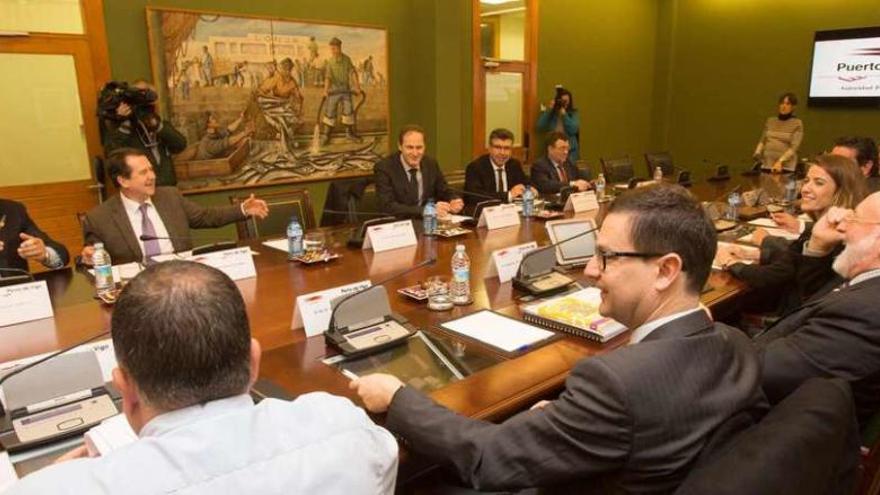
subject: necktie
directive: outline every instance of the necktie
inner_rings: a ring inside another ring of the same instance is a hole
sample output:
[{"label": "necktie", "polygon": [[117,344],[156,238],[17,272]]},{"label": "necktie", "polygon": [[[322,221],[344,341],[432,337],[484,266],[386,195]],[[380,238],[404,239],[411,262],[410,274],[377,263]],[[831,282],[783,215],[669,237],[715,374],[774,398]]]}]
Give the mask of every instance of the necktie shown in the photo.
[{"label": "necktie", "polygon": [[[156,232],[152,222],[149,218],[147,211],[150,205],[147,202],[140,205],[139,210],[142,216],[142,234],[149,236],[156,236]],[[149,260],[154,256],[158,255],[161,253],[158,239],[144,240],[144,259]]]},{"label": "necktie", "polygon": [[419,192],[417,176],[418,170],[417,168],[408,168],[410,187],[411,191],[414,195],[417,201],[419,200]]},{"label": "necktie", "polygon": [[558,165],[557,168],[559,175],[561,183],[562,182],[567,185],[569,181],[563,165]]},{"label": "necktie", "polygon": [[505,192],[503,184],[502,169],[497,167],[495,168],[496,172],[496,191],[500,193]]}]

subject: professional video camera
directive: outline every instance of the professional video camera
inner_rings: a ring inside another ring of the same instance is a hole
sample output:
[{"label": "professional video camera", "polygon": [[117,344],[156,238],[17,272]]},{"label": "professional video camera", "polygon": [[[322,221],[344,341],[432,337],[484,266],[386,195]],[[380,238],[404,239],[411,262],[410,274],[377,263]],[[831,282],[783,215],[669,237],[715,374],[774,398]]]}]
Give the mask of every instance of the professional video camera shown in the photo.
[{"label": "professional video camera", "polygon": [[[128,119],[140,122],[150,130],[158,128],[160,120],[156,112],[155,104],[158,98],[156,92],[149,88],[140,88],[131,86],[126,82],[110,81],[104,85],[99,95],[98,102],[98,114],[100,118],[119,122]],[[132,109],[132,113],[126,117],[121,116],[117,113],[117,109],[121,103],[125,103]]]}]

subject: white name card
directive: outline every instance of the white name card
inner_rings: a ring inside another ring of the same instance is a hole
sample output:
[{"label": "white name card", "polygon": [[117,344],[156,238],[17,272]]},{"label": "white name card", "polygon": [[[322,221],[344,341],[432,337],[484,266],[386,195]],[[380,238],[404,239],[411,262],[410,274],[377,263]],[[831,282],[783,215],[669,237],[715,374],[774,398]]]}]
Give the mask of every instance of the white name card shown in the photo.
[{"label": "white name card", "polygon": [[363,290],[371,286],[370,279],[359,282],[298,296],[294,308],[291,329],[303,327],[308,338],[317,335],[322,334],[328,327],[332,309],[331,302],[335,298]]},{"label": "white name card", "polygon": [[478,222],[478,227],[486,227],[490,230],[520,225],[520,217],[516,205],[512,204],[503,204],[501,205],[483,208],[481,215]]},{"label": "white name card", "polygon": [[402,220],[395,222],[368,227],[365,241],[363,245],[363,249],[373,249],[374,252],[380,252],[418,244],[412,221],[410,220]]},{"label": "white name card", "polygon": [[573,211],[574,213],[578,213],[595,210],[599,209],[598,199],[594,191],[587,191],[570,194],[564,208],[565,211]]},{"label": "white name card", "polygon": [[234,280],[256,277],[256,272],[252,253],[249,247],[241,247],[232,249],[203,254],[190,258],[191,261],[199,262],[218,269]]},{"label": "white name card", "polygon": [[492,253],[492,262],[489,266],[487,276],[491,277],[497,275],[501,284],[510,281],[516,274],[523,257],[525,253],[537,248],[537,243],[533,241],[531,242],[517,245],[502,249],[497,250]]},{"label": "white name card", "polygon": [[9,286],[0,288],[0,327],[40,319],[53,317],[53,311],[46,281],[37,281]]}]

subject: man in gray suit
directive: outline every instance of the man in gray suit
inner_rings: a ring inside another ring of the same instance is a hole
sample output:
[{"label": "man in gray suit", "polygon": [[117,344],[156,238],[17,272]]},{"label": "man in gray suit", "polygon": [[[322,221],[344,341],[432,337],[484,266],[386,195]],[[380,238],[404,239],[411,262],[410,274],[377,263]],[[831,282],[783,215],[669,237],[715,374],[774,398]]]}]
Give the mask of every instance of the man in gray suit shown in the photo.
[{"label": "man in gray suit", "polygon": [[[268,215],[268,208],[265,202],[252,196],[237,206],[205,208],[185,198],[173,187],[156,187],[156,177],[151,164],[144,152],[133,148],[121,148],[111,153],[106,160],[110,178],[120,187],[120,194],[95,207],[87,213],[83,226],[85,244],[81,256],[81,262],[91,265],[95,242],[102,242],[115,264],[146,260],[156,255],[189,250],[193,248],[188,228],[205,228],[218,227],[253,216],[264,218]],[[141,235],[150,235],[161,239],[141,240]]]},{"label": "man in gray suit", "polygon": [[464,482],[482,491],[565,486],[580,493],[671,492],[682,480],[718,427],[731,417],[744,418],[764,405],[758,359],[747,338],[740,331],[712,321],[699,303],[700,291],[710,272],[717,241],[715,230],[696,200],[684,189],[675,185],[656,185],[627,192],[612,204],[598,236],[596,253],[584,271],[602,292],[600,312],[632,328],[629,345],[603,355],[584,359],[575,365],[559,398],[540,404],[498,425],[458,416],[390,375],[368,375],[350,383],[371,412],[388,411],[385,427],[401,436],[411,450],[453,467]]},{"label": "man in gray suit", "polygon": [[854,211],[833,207],[815,223],[805,249],[805,255],[825,256],[842,243],[847,246],[834,261],[833,269],[847,281],[835,290],[819,290],[819,295],[783,318],[755,339],[763,359],[763,387],[771,403],[780,401],[811,377],[836,377],[851,383],[859,422],[863,427],[872,416],[880,410],[880,278],[880,193],[873,193],[863,200]]}]

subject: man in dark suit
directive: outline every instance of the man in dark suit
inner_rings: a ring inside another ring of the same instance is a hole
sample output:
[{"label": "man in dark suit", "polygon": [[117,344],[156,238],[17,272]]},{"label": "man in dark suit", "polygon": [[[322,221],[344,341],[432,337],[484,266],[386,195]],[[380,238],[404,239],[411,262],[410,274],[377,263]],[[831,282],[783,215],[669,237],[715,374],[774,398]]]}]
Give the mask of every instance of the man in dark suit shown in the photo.
[{"label": "man in dark suit", "polygon": [[568,136],[560,132],[554,132],[549,135],[546,155],[535,161],[531,168],[531,177],[533,183],[541,194],[557,194],[562,187],[569,186],[578,191],[585,191],[591,188],[589,171],[580,171],[568,158],[570,146]]},{"label": "man in dark suit", "polygon": [[876,142],[872,138],[866,137],[847,136],[838,138],[835,142],[831,153],[847,157],[855,161],[865,178],[869,192],[877,192],[880,188],[880,170],[878,170],[878,150]]},{"label": "man in dark suit", "polygon": [[522,196],[528,181],[520,162],[511,156],[514,138],[513,133],[506,129],[501,128],[492,130],[489,137],[489,153],[481,156],[466,166],[465,191],[476,195],[465,195],[465,203],[470,206],[492,197],[506,203]]},{"label": "man in dark suit", "polygon": [[755,339],[763,358],[763,387],[770,402],[779,402],[810,377],[837,377],[848,381],[852,387],[858,416],[862,427],[871,415],[880,409],[880,283],[880,193],[874,193],[862,201],[853,211],[833,207],[816,222],[805,251],[820,254],[831,252],[841,241],[847,246],[834,261],[833,269],[848,281],[843,286],[811,300],[782,319]]},{"label": "man in dark suit", "polygon": [[29,216],[24,205],[12,200],[0,199],[0,277],[12,275],[14,270],[28,271],[28,259],[42,264],[48,268],[55,269],[65,266],[69,260],[68,250],[61,244],[53,240],[37,226]]},{"label": "man in dark suit", "polygon": [[425,132],[420,126],[408,125],[403,128],[399,135],[399,151],[377,162],[374,167],[374,175],[378,205],[381,212],[402,217],[419,218],[422,214],[422,209],[429,199],[436,201],[438,215],[443,216],[449,213],[459,213],[464,205],[463,201],[449,188],[436,160],[425,155]]},{"label": "man in dark suit", "polygon": [[[142,151],[131,148],[122,148],[111,153],[107,160],[108,171],[111,178],[120,188],[120,194],[111,198],[88,212],[83,225],[85,242],[81,258],[83,263],[92,265],[93,244],[102,241],[114,264],[147,260],[153,256],[192,249],[189,228],[205,228],[218,227],[253,216],[264,218],[268,215],[268,207],[264,201],[251,197],[237,206],[206,208],[183,197],[175,187],[156,187],[156,177],[151,163]],[[141,240],[141,235],[148,235],[171,239]]]},{"label": "man in dark suit", "polygon": [[566,485],[576,493],[671,492],[679,484],[716,429],[729,418],[764,406],[758,358],[747,338],[740,331],[712,321],[699,303],[700,291],[709,274],[717,242],[716,232],[701,210],[699,203],[680,186],[665,184],[630,191],[612,203],[597,239],[597,250],[585,271],[601,291],[600,312],[631,328],[630,345],[604,355],[583,359],[575,365],[559,398],[542,402],[499,425],[470,419],[450,411],[390,375],[367,375],[351,383],[370,412],[388,411],[385,427],[401,436],[411,450],[452,466],[464,482],[481,490],[503,490]]}]

